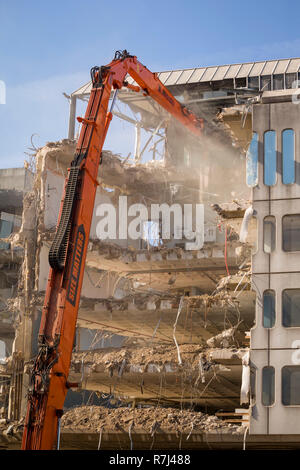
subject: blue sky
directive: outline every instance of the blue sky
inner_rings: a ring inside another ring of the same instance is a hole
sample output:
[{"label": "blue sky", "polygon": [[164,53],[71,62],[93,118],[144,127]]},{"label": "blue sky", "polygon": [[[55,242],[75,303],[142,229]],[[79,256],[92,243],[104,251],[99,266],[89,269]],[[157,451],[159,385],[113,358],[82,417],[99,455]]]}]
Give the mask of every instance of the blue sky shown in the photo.
[{"label": "blue sky", "polygon": [[[67,137],[68,113],[68,102],[62,93],[70,93],[89,80],[89,69],[95,65],[103,65],[109,62],[117,49],[126,49],[138,56],[139,60],[153,71],[267,59],[300,56],[300,40],[299,23],[300,5],[298,1],[256,0],[249,2],[215,0],[211,2],[191,0],[113,1],[91,0],[53,0],[46,2],[35,0],[0,0],[0,80],[5,82],[7,91],[6,104],[0,104],[0,168],[22,166],[33,133],[35,146],[41,146],[47,141],[53,141]],[[118,136],[115,125],[106,142],[106,147],[117,147]],[[119,144],[123,150],[124,128]]]}]

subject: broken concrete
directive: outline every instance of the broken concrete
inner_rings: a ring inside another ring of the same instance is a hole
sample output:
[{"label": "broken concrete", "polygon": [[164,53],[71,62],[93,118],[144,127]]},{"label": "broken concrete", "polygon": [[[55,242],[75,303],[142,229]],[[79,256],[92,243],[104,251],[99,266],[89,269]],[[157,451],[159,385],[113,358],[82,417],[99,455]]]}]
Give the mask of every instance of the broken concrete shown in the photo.
[{"label": "broken concrete", "polygon": [[243,432],[242,426],[230,426],[225,424],[215,416],[210,416],[200,412],[196,412],[185,410],[175,410],[172,408],[138,408],[131,410],[127,408],[109,409],[102,407],[92,407],[85,407],[75,408],[66,412],[62,418],[62,426],[64,430],[73,428],[87,430],[91,432],[100,432],[101,428],[107,430],[117,430],[127,432],[131,426],[132,432],[140,430],[145,431],[153,436],[157,432],[171,432],[185,433],[203,431],[227,430],[233,434]]}]

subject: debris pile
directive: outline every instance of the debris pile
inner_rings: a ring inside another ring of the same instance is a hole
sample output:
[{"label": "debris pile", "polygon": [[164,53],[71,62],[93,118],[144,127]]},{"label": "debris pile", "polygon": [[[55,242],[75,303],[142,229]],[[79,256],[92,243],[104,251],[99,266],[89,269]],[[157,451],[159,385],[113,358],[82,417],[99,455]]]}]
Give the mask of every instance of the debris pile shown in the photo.
[{"label": "debris pile", "polygon": [[99,406],[84,406],[68,410],[63,416],[61,422],[63,429],[75,429],[83,431],[98,432],[102,429],[128,432],[130,426],[135,430],[143,431],[151,434],[157,431],[189,433],[191,432],[207,432],[226,431],[235,434],[244,432],[242,426],[228,424],[213,415],[209,415],[199,412],[169,408],[152,407],[131,409],[123,407],[114,409],[110,409]]}]

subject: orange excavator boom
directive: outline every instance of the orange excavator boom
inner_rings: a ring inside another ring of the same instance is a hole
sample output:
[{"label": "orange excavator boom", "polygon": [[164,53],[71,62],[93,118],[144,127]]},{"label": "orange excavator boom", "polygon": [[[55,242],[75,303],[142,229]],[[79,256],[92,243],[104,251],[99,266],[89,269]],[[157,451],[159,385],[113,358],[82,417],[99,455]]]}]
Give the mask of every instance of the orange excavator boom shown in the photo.
[{"label": "orange excavator boom", "polygon": [[[112,90],[118,90],[125,86],[133,90],[150,96],[173,116],[197,136],[202,136],[203,122],[175,99],[168,89],[161,83],[156,74],[152,73],[133,56],[126,51],[117,51],[113,61],[105,66],[91,68],[92,89],[84,118],[77,118],[82,124],[74,158],[69,169],[64,188],[55,236],[49,254],[50,267],[38,339],[39,345],[38,353],[33,365],[28,393],[28,402],[22,444],[22,449],[41,450],[50,450],[56,447],[60,429],[60,420],[67,391],[73,384],[68,383],[68,377],[76,329],[76,324],[85,264],[97,185],[97,179],[102,149],[112,116],[108,108]],[[127,75],[131,76],[138,85],[129,84],[126,80]]]}]

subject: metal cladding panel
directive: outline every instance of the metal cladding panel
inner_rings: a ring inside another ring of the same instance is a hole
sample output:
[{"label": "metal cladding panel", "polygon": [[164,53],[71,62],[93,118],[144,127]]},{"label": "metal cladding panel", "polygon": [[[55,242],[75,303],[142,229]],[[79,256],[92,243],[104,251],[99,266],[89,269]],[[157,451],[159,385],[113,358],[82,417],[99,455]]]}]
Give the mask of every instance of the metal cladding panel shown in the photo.
[{"label": "metal cladding panel", "polygon": [[290,63],[287,68],[286,73],[293,73],[298,72],[300,65],[300,58],[296,59],[291,59]]},{"label": "metal cladding panel", "polygon": [[249,73],[250,72],[253,65],[253,63],[247,63],[242,65],[240,69],[235,78],[238,78],[247,77]]},{"label": "metal cladding panel", "polygon": [[202,77],[204,74],[206,70],[206,67],[202,67],[204,68],[199,68],[195,69],[193,73],[190,78],[189,77],[188,83],[196,83],[200,81],[201,81]]},{"label": "metal cladding panel", "polygon": [[92,82],[90,81],[72,93],[72,96],[80,96],[86,94],[90,94],[92,87]]},{"label": "metal cladding panel", "polygon": [[287,60],[279,60],[277,64],[273,73],[276,74],[281,74],[285,72],[287,68],[288,64],[289,66],[290,59],[285,59]]},{"label": "metal cladding panel", "polygon": [[230,65],[224,77],[222,78],[227,79],[232,79],[236,77],[242,65],[243,64],[233,64],[235,65]]},{"label": "metal cladding panel", "polygon": [[176,85],[182,84],[186,84],[191,76],[195,69],[186,69],[188,70],[183,70],[183,72],[177,81]]},{"label": "metal cladding panel", "polygon": [[216,73],[213,75],[212,80],[212,81],[216,81],[223,80],[224,76],[225,76],[227,71],[228,71],[229,67],[227,64],[226,66],[222,66],[218,67]]},{"label": "metal cladding panel", "polygon": [[254,64],[249,74],[250,78],[252,76],[259,76],[264,67],[266,63],[267,62],[257,62],[259,63],[254,63]]},{"label": "metal cladding panel", "polygon": [[270,61],[266,62],[266,63],[261,73],[263,75],[271,75],[273,72],[278,62],[278,61],[274,60],[276,61]]},{"label": "metal cladding panel", "polygon": [[165,83],[166,87],[167,86],[175,85],[177,81],[183,72],[183,70],[179,70],[177,71],[173,71],[172,73],[167,79]]},{"label": "metal cladding panel", "polygon": [[201,82],[209,81],[211,80],[213,76],[216,72],[218,68],[219,67],[208,67],[205,72],[201,80]]},{"label": "metal cladding panel", "polygon": [[162,72],[158,74],[159,80],[164,84],[171,75],[172,73],[172,71],[165,71],[167,72]]}]

